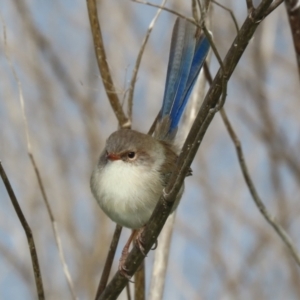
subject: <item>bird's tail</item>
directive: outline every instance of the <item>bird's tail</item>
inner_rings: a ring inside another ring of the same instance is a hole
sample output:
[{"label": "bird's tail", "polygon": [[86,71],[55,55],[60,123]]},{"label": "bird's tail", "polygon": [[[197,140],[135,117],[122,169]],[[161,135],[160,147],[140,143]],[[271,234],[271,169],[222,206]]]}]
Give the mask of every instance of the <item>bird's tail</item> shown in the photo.
[{"label": "bird's tail", "polygon": [[165,89],[162,107],[158,119],[156,129],[154,134],[158,139],[169,140],[173,138],[176,134],[178,125],[187,102],[200,71],[202,67],[210,47],[209,42],[205,36],[199,32],[199,29],[193,24],[186,20],[179,18],[177,18],[174,26],[171,43]]}]

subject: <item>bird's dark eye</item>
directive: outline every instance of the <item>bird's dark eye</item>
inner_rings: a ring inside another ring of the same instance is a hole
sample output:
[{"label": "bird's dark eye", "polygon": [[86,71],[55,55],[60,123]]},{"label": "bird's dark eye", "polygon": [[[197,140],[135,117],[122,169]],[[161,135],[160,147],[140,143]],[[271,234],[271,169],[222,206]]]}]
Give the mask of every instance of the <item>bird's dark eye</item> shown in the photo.
[{"label": "bird's dark eye", "polygon": [[129,159],[134,159],[136,154],[135,152],[129,152],[128,151],[127,156]]}]

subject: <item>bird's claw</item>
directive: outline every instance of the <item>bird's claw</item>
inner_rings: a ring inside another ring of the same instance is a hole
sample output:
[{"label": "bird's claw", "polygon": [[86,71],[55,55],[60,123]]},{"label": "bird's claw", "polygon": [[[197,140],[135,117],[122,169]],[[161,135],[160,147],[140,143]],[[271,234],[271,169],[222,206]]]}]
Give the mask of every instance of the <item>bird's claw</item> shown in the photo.
[{"label": "bird's claw", "polygon": [[[136,237],[135,242],[136,247],[138,247],[142,254],[146,257],[146,253],[144,245],[144,240],[143,242],[142,235],[143,229],[141,229],[138,233]],[[151,249],[151,250],[155,250],[157,247],[158,243],[157,239]]]},{"label": "bird's claw", "polygon": [[135,240],[135,244],[137,248],[138,247],[141,252],[144,256],[146,256],[146,252],[145,250],[144,243],[141,236],[142,232],[143,231],[139,231]]},{"label": "bird's claw", "polygon": [[128,256],[128,248],[125,247],[122,252],[121,259],[120,257],[118,269],[121,275],[128,279],[130,281],[131,276],[128,274],[129,270],[125,267],[125,263]]},{"label": "bird's claw", "polygon": [[128,274],[129,270],[125,267],[124,263],[125,263],[127,257],[124,258],[126,259],[122,258],[124,257],[122,256],[119,262],[118,271],[119,269],[120,274],[130,281],[130,282],[134,282],[130,280],[131,276]]},{"label": "bird's claw", "polygon": [[151,249],[151,250],[155,250],[156,249],[158,245],[158,241],[156,240]]}]

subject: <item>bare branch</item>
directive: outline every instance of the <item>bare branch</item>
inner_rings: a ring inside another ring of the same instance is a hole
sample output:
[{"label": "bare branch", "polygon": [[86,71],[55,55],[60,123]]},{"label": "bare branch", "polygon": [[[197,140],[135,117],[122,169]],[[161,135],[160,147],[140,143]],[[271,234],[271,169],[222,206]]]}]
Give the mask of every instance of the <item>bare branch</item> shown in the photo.
[{"label": "bare branch", "polygon": [[[295,261],[300,267],[300,255],[296,249],[296,247],[293,243],[291,238],[281,225],[277,223],[275,219],[268,211],[258,194],[255,187],[250,175],[248,169],[243,152],[241,143],[232,126],[228,118],[224,108],[223,107],[220,111],[221,116],[227,130],[236,149],[237,154],[239,163],[246,183],[248,187],[252,197],[256,205],[263,216],[266,220],[274,229],[288,249]],[[206,64],[205,66],[205,73],[207,77],[209,83],[212,84],[212,79],[209,70]]]},{"label": "bare branch", "polygon": [[[205,10],[202,6],[200,1],[198,0],[197,0],[201,15],[200,24],[196,23],[195,20],[186,17],[180,14],[173,10],[168,9],[148,2],[143,2],[136,0],[132,0],[132,1],[144,4],[155,7],[158,7],[162,9],[181,17],[182,18],[187,20],[194,24],[198,27],[202,29],[205,35],[208,40],[213,51],[217,59],[222,70],[225,70],[224,69],[221,57],[219,54],[217,49],[213,41],[211,34],[208,30],[205,25],[206,14]],[[223,71],[223,75],[222,90],[223,88],[222,98],[219,105],[221,108],[224,103],[226,97],[227,85],[226,73]],[[149,132],[153,132],[152,131],[156,122],[155,120]]]},{"label": "bare branch", "polygon": [[230,136],[236,148],[240,166],[245,180],[254,201],[260,211],[266,220],[274,229],[286,246],[294,259],[300,267],[300,256],[296,248],[287,232],[283,229],[281,225],[277,223],[275,218],[270,214],[260,198],[253,183],[248,170],[243,153],[241,144],[230,123],[227,117],[224,109],[222,109],[220,113]]},{"label": "bare branch", "polygon": [[199,23],[200,19],[199,21],[199,18],[197,7],[197,3],[196,0],[192,0],[192,11],[193,17],[196,23]]},{"label": "bare branch", "polygon": [[117,247],[122,230],[122,226],[118,225],[116,225],[115,231],[110,245],[109,252],[108,252],[104,267],[99,284],[96,295],[95,299],[99,299],[101,295],[107,284],[108,279],[111,269],[113,261]]},{"label": "bare branch", "polygon": [[64,273],[68,283],[70,291],[72,295],[73,299],[77,299],[74,288],[74,285],[67,265],[65,259],[64,254],[61,243],[60,237],[58,231],[58,227],[55,219],[49,202],[46,193],[41,177],[37,164],[34,158],[30,138],[27,119],[25,111],[25,107],[22,88],[21,83],[15,70],[10,58],[9,54],[7,50],[6,28],[4,22],[4,21],[0,15],[3,26],[4,45],[6,58],[9,64],[15,80],[18,86],[19,98],[21,108],[26,137],[27,147],[27,151],[37,179],[48,214],[49,215],[55,240],[57,245],[62,266],[63,266]]},{"label": "bare branch", "polygon": [[[139,68],[145,48],[153,28],[162,10],[163,9],[159,8],[156,13],[149,26],[145,37],[142,43],[142,45],[137,58],[133,73],[128,92],[128,117],[131,122],[132,120],[132,112],[133,102],[134,90],[138,72]],[[167,1],[168,0],[163,0],[163,1],[161,5],[163,8],[164,6]]]},{"label": "bare branch", "polygon": [[166,274],[168,263],[168,259],[170,251],[171,239],[175,220],[176,212],[170,215],[165,224],[158,239],[158,245],[155,254],[154,262],[153,267],[149,292],[149,296],[148,300],[158,300],[163,299],[163,295],[166,278]]},{"label": "bare branch", "polygon": [[184,19],[189,21],[197,26],[198,26],[198,23],[193,19],[189,18],[184,15],[179,13],[176,11],[163,6],[154,4],[146,1],[136,0],[130,0],[137,3],[138,3],[147,5],[153,7],[159,8],[169,12]]},{"label": "bare branch", "polygon": [[98,18],[96,0],[87,0],[87,4],[89,17],[93,39],[95,52],[98,65],[99,69],[105,89],[111,105],[118,120],[120,127],[127,128],[131,126],[130,120],[128,120],[123,111],[122,107],[118,98],[116,90],[111,76],[107,62],[102,36],[100,24]]},{"label": "bare branch", "polygon": [[30,253],[31,257],[33,270],[34,274],[38,297],[39,300],[44,300],[45,298],[42,279],[35,245],[34,240],[30,226],[28,224],[16,197],[2,165],[2,163],[0,160],[0,174],[7,191],[15,210],[25,232],[27,239]]},{"label": "bare branch", "polygon": [[230,14],[235,26],[237,33],[239,32],[239,28],[237,20],[232,10],[228,8],[216,1],[212,0],[212,4],[213,3],[220,7],[229,12],[229,14]]}]

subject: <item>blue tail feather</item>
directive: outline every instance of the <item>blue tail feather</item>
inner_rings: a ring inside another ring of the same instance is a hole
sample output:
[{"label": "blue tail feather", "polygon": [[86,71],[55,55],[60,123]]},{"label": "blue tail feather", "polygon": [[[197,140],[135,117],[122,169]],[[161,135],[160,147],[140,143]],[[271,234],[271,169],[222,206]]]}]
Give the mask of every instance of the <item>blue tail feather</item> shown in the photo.
[{"label": "blue tail feather", "polygon": [[168,129],[164,128],[165,134],[168,135],[172,135],[177,129],[177,127],[194,85],[204,62],[209,49],[209,43],[206,37],[202,35],[196,35],[196,26],[186,20],[177,18],[173,31],[167,74],[163,103],[158,122],[163,122],[167,117],[168,121]]},{"label": "blue tail feather", "polygon": [[[188,101],[190,95],[195,84],[197,78],[202,67],[209,49],[210,45],[209,46],[209,41],[203,36],[199,42],[198,43],[193,59],[192,65],[190,69],[189,77],[183,95],[182,93],[181,101],[178,107],[177,112],[172,119],[171,126],[170,124],[170,129],[175,128],[177,127],[180,120],[185,107]],[[171,111],[171,115],[172,117],[172,113]]]},{"label": "blue tail feather", "polygon": [[172,100],[172,105],[170,113],[171,116],[176,114],[177,109],[180,104],[182,96],[186,88],[186,85],[188,81],[193,60],[193,54],[194,56],[196,42],[194,37],[195,33],[193,29],[195,28],[191,23],[187,23],[183,48],[181,57],[180,62],[179,79],[176,91],[175,96]]},{"label": "blue tail feather", "polygon": [[161,110],[162,116],[166,116],[170,112],[175,94],[177,85],[180,78],[179,74],[181,58],[184,44],[185,31],[185,27],[180,23],[183,22],[179,19],[177,19],[174,26],[170,49],[169,60],[166,82],[164,98],[163,102],[162,111]]}]

